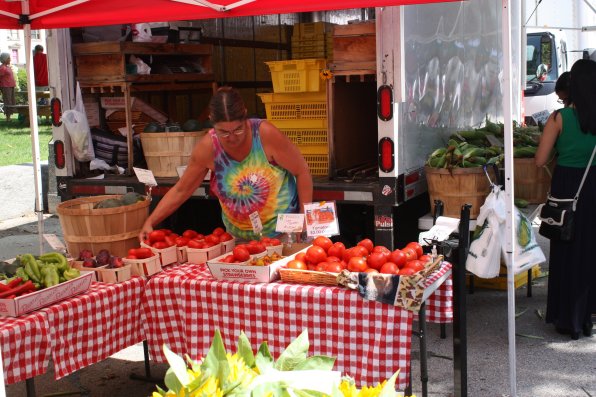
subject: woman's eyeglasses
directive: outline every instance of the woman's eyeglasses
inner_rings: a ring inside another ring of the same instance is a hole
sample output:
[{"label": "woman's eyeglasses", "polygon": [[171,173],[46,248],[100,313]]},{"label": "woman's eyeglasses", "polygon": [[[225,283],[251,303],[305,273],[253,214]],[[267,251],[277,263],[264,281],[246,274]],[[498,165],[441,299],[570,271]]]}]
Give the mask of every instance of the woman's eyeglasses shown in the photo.
[{"label": "woman's eyeglasses", "polygon": [[243,121],[241,125],[237,128],[233,130],[230,131],[218,129],[215,129],[216,134],[220,137],[223,138],[227,138],[229,137],[233,134],[239,136],[237,135],[242,135],[245,131],[245,122]]}]

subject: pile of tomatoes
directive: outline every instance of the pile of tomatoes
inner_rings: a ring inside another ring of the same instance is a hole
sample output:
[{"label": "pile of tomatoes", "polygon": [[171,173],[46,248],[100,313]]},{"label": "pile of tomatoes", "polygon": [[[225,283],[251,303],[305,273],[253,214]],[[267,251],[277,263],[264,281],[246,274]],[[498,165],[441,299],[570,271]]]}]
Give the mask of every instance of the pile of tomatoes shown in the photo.
[{"label": "pile of tomatoes", "polygon": [[164,249],[172,246],[183,247],[187,247],[197,249],[203,249],[215,246],[223,242],[232,240],[233,236],[225,231],[222,227],[218,227],[213,230],[211,234],[205,235],[190,229],[185,231],[180,235],[168,229],[160,229],[152,231],[145,242],[145,244],[157,249]]},{"label": "pile of tomatoes", "polygon": [[410,242],[403,248],[392,251],[383,246],[375,246],[370,239],[362,239],[355,247],[347,248],[340,242],[333,243],[328,237],[318,236],[313,240],[313,245],[304,252],[296,254],[295,258],[287,263],[287,268],[293,269],[322,271],[338,273],[345,269],[354,272],[379,273],[401,275],[411,275],[424,269],[426,263],[432,261],[432,257],[423,253],[422,246],[416,242]]}]

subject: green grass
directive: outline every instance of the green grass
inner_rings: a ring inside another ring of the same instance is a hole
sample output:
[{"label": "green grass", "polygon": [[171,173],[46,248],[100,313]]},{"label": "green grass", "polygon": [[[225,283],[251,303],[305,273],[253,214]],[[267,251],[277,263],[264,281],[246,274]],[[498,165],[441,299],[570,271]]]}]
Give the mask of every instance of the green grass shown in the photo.
[{"label": "green grass", "polygon": [[[13,165],[33,162],[31,143],[31,128],[24,123],[17,120],[16,114],[13,115],[12,120],[7,122],[4,115],[0,114],[0,166]],[[40,158],[42,161],[48,159],[48,144],[52,136],[52,130],[50,122],[40,118],[39,127],[39,136]]]}]

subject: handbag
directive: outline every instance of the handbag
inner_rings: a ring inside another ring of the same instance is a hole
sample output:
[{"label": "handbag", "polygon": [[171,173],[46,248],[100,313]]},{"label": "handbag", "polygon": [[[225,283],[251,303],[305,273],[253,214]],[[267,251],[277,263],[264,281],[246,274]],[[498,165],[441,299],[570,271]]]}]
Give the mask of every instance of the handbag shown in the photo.
[{"label": "handbag", "polygon": [[581,181],[577,192],[573,198],[565,199],[555,198],[549,192],[546,202],[537,209],[539,218],[542,222],[539,229],[539,234],[551,240],[570,241],[573,239],[574,229],[574,214],[576,210],[578,198],[592,163],[596,150],[595,146]]}]

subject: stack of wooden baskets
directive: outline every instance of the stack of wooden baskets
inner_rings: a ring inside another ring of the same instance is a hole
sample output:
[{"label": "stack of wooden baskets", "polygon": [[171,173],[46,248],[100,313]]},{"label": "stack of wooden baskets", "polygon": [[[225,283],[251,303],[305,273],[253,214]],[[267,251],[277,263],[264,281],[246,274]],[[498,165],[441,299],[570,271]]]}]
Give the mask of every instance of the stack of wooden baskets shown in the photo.
[{"label": "stack of wooden baskets", "polygon": [[195,145],[198,141],[208,130],[201,131],[187,132],[166,132],[152,133],[144,132],[140,135],[143,148],[143,152],[148,167],[156,177],[177,177],[177,167],[187,165]]}]

